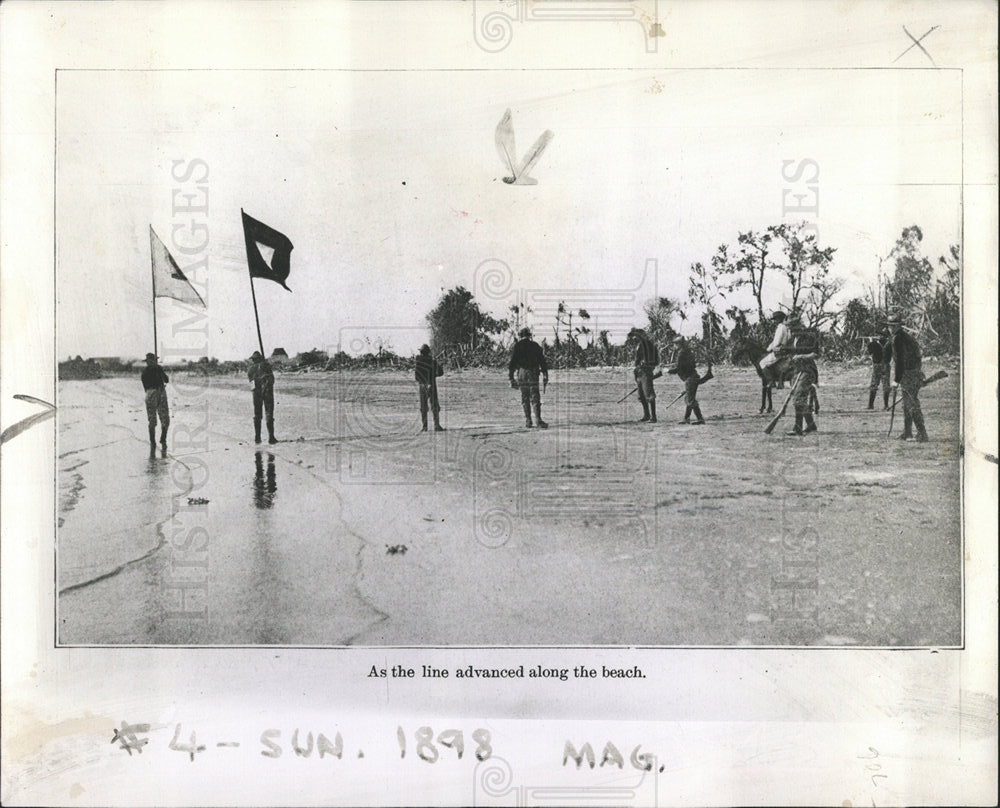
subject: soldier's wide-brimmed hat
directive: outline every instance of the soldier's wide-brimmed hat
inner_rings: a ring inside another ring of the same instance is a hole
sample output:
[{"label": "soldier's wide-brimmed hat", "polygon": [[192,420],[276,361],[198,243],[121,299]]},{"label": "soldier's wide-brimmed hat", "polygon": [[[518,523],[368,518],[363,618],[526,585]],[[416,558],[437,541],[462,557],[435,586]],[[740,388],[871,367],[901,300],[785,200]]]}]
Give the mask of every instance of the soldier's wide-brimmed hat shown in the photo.
[{"label": "soldier's wide-brimmed hat", "polygon": [[263,358],[262,354],[258,351],[254,351],[251,356],[251,359],[261,359]]},{"label": "soldier's wide-brimmed hat", "polygon": [[144,360],[148,361],[153,360],[151,361],[156,361],[156,355],[152,353],[147,353]]},{"label": "soldier's wide-brimmed hat", "polygon": [[685,342],[685,337],[681,334],[677,334],[671,339],[672,343],[677,344]]},{"label": "soldier's wide-brimmed hat", "polygon": [[430,345],[424,344],[420,347],[419,352],[421,354],[428,354],[432,351],[431,350],[429,346]]},{"label": "soldier's wide-brimmed hat", "polygon": [[531,337],[531,331],[529,327],[524,327],[519,330],[518,335],[521,337]]},{"label": "soldier's wide-brimmed hat", "polygon": [[645,330],[639,327],[634,327],[629,330],[628,336],[630,337],[638,335],[641,336],[645,336],[646,333]]},{"label": "soldier's wide-brimmed hat", "polygon": [[781,311],[775,311],[771,317],[772,320],[776,320],[780,322],[784,321],[788,317],[785,313]]},{"label": "soldier's wide-brimmed hat", "polygon": [[901,317],[897,314],[892,314],[888,317],[886,325],[889,327],[898,326],[902,326],[902,321]]}]

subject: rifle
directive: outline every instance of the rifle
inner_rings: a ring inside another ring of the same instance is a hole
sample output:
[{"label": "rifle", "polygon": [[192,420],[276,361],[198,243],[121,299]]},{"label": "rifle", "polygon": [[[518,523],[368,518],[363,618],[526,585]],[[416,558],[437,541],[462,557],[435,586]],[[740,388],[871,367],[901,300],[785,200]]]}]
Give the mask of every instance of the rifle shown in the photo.
[{"label": "rifle", "polygon": [[784,415],[801,378],[802,371],[796,377],[790,390],[780,410],[764,429],[765,434],[771,434],[779,421]]},{"label": "rifle", "polygon": [[891,436],[892,429],[894,420],[895,411],[895,407],[897,403],[898,391],[898,386],[893,388],[893,401],[892,406],[890,410],[890,422],[887,434],[887,437]]},{"label": "rifle", "polygon": [[[921,388],[936,381],[947,377],[949,375],[945,370],[940,370],[925,379],[921,382]],[[890,408],[890,412],[894,415],[894,411],[897,401],[896,395],[894,391],[894,396],[893,403]],[[890,425],[890,432],[891,434],[892,422],[892,418],[891,416]],[[898,386],[895,390],[898,391]]]},{"label": "rifle", "polygon": [[[714,378],[711,366],[709,366],[704,376],[700,377],[698,382],[699,386]],[[664,408],[664,412],[676,403],[687,394],[686,389],[673,400]]]},{"label": "rifle", "polygon": [[[628,398],[632,395],[636,393],[639,389],[638,384],[634,389],[617,401],[616,404],[624,402]],[[662,377],[663,374],[662,371],[658,371],[651,376],[654,380]]]}]

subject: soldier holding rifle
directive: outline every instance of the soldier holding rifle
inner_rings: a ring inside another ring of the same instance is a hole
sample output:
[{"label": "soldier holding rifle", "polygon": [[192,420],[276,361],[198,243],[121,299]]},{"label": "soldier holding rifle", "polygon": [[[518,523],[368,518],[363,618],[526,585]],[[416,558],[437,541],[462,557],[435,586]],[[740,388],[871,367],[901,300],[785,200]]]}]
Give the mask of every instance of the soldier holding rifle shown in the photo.
[{"label": "soldier holding rifle", "polygon": [[686,410],[681,424],[691,424],[690,418],[693,412],[695,418],[694,425],[701,425],[705,424],[697,399],[697,391],[702,380],[697,371],[695,353],[689,346],[683,336],[677,335],[674,339],[674,344],[677,348],[676,363],[674,367],[668,370],[668,374],[675,374],[685,385],[685,398]]},{"label": "soldier holding rifle", "polygon": [[654,374],[659,361],[659,354],[656,346],[643,329],[639,328],[632,328],[628,335],[629,341],[634,341],[636,345],[636,350],[634,376],[637,383],[638,397],[643,409],[643,416],[639,421],[653,423],[657,422],[656,407],[656,394],[653,386]]},{"label": "soldier holding rifle", "polygon": [[904,418],[904,430],[899,439],[908,440],[913,438],[912,427],[917,427],[916,441],[925,443],[928,439],[919,400],[919,391],[924,382],[922,367],[921,351],[918,342],[904,330],[899,315],[893,315],[887,323],[892,335],[892,354],[895,366],[894,381],[894,401],[897,390],[902,390]]}]

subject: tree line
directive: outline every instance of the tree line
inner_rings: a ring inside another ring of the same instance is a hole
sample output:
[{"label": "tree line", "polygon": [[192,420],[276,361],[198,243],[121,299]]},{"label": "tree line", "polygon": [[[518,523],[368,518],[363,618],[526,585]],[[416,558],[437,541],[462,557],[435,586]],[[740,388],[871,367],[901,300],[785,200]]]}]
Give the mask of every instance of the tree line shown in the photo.
[{"label": "tree line", "polygon": [[[865,338],[877,335],[884,327],[889,311],[899,312],[928,355],[956,355],[960,349],[960,295],[961,255],[957,244],[937,260],[937,269],[922,251],[923,231],[916,224],[905,228],[885,258],[881,258],[877,281],[865,287],[862,294],[841,304],[837,302],[846,281],[834,273],[835,247],[820,247],[814,228],[806,223],[783,223],[758,231],[740,232],[734,244],[722,243],[706,262],[694,262],[688,269],[687,298],[658,297],[645,303],[646,329],[654,341],[666,346],[686,321],[696,318],[698,329],[692,341],[704,359],[715,362],[728,360],[737,344],[749,339],[766,345],[774,330],[763,300],[780,292],[783,310],[797,312],[802,328],[820,333],[822,355],[835,360],[865,356]],[[484,313],[470,291],[460,286],[446,292],[426,318],[435,352],[455,367],[503,365],[519,331],[534,313],[522,303],[510,306],[503,318]],[[631,358],[626,345],[612,344],[607,330],[592,330],[589,312],[561,301],[551,324],[534,324],[534,336],[545,348],[551,365],[561,367],[627,364]]]}]

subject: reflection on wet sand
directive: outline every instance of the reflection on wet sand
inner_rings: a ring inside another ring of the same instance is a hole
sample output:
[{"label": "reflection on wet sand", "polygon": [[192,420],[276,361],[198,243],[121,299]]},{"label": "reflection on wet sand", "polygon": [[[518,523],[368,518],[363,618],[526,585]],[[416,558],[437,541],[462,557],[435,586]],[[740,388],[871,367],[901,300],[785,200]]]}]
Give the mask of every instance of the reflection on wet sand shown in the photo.
[{"label": "reflection on wet sand", "polygon": [[167,459],[167,452],[164,447],[158,456],[155,447],[151,447],[148,459],[146,470],[147,474],[154,477],[162,475],[166,470],[168,464],[162,461]]},{"label": "reflection on wet sand", "polygon": [[255,474],[253,484],[254,505],[260,509],[267,509],[272,507],[274,498],[277,488],[276,481],[275,458],[273,454],[268,453],[266,476],[264,470],[263,453],[258,450],[255,454]]}]

